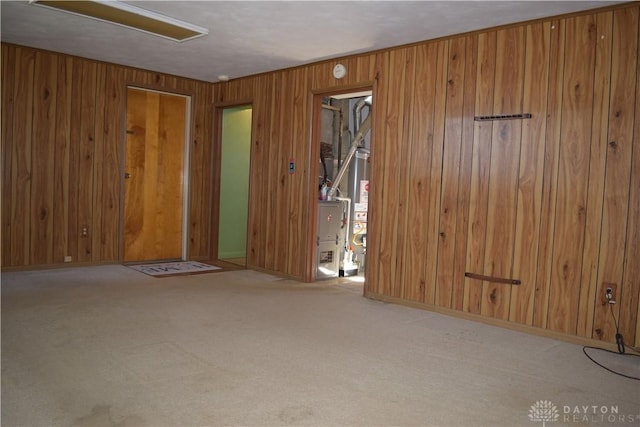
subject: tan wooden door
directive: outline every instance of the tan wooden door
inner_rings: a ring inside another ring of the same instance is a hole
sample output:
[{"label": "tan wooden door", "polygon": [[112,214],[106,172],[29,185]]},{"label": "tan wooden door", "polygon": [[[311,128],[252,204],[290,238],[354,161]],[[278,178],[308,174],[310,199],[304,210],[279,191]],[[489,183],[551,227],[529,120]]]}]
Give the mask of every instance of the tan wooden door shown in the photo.
[{"label": "tan wooden door", "polygon": [[126,144],[124,222],[124,260],[128,262],[154,260],[181,259],[183,244],[183,186],[185,146],[185,133],[187,106],[185,97],[129,88],[127,94],[127,135]]}]

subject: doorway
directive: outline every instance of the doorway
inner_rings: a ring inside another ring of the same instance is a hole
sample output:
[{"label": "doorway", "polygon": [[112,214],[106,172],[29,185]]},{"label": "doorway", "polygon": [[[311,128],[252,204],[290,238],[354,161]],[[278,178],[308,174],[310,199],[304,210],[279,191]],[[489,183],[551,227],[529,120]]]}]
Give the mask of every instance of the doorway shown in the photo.
[{"label": "doorway", "polygon": [[188,181],[188,120],[190,97],[130,87],[127,90],[127,116],[125,160],[124,209],[124,262],[133,262],[186,259],[186,189]]},{"label": "doorway", "polygon": [[344,277],[362,283],[365,277],[367,242],[368,204],[369,183],[372,109],[373,95],[371,89],[356,92],[318,95],[316,104],[319,127],[314,134],[314,146],[318,149],[317,206],[316,238],[314,280]]},{"label": "doorway", "polygon": [[249,197],[249,184],[252,122],[252,105],[240,105],[222,109],[221,130],[220,177],[218,232],[218,260],[225,261],[242,267],[246,266],[247,232]]}]

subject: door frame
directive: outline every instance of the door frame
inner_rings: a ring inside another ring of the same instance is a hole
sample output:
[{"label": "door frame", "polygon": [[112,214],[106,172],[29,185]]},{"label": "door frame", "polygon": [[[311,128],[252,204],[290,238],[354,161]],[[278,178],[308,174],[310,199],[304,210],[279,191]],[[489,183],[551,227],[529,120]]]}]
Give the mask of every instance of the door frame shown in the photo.
[{"label": "door frame", "polygon": [[125,253],[125,193],[125,177],[127,165],[126,162],[127,126],[128,122],[127,116],[128,112],[128,93],[129,89],[139,90],[167,95],[176,96],[185,98],[186,105],[185,118],[185,138],[182,185],[183,193],[182,207],[183,211],[182,224],[182,241],[181,256],[182,260],[187,260],[189,256],[188,250],[189,234],[188,219],[189,221],[189,206],[190,172],[190,141],[192,129],[192,94],[167,91],[162,89],[146,87],[142,85],[132,84],[127,83],[125,86],[123,103],[124,107],[121,163],[122,167],[121,180],[121,202],[120,211],[121,218],[120,237],[120,260],[124,263]]},{"label": "door frame", "polygon": [[[317,228],[317,214],[319,206],[318,202],[317,179],[320,170],[318,158],[321,146],[322,99],[329,96],[371,91],[375,100],[376,95],[376,82],[367,82],[366,84],[316,90],[312,90],[312,117],[309,147],[308,166],[309,173],[307,185],[309,190],[307,212],[308,229],[307,240],[307,255],[305,263],[304,282],[315,282],[315,262],[317,255],[316,237],[318,232]],[[375,101],[371,109],[372,121],[370,136],[371,151],[373,152],[375,137]],[[370,201],[368,208],[368,214],[367,235],[373,230],[371,226],[372,206]],[[365,266],[365,282],[367,275],[371,263],[367,262]],[[370,247],[370,239],[368,239],[368,247]],[[374,168],[371,168],[372,176]]]},{"label": "door frame", "polygon": [[[213,144],[211,164],[212,164],[211,189],[211,207],[210,240],[209,244],[210,250],[210,260],[218,262],[219,250],[218,246],[220,221],[220,190],[221,180],[222,146],[223,116],[224,110],[239,107],[250,107],[252,111],[251,116],[250,154],[249,165],[249,181],[247,215],[247,229],[246,248],[251,248],[251,233],[249,233],[249,220],[252,216],[252,173],[253,169],[254,147],[253,139],[256,134],[255,129],[256,124],[254,103],[252,99],[229,102],[220,102],[214,104],[213,137]],[[249,250],[247,252],[245,267],[250,266]]]}]

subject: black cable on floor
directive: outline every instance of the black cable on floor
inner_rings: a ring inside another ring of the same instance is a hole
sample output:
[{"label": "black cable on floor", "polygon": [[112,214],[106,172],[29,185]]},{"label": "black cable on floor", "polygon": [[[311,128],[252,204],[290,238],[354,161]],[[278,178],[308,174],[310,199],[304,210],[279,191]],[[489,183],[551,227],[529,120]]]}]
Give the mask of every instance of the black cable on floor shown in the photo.
[{"label": "black cable on floor", "polygon": [[[613,311],[613,304],[609,303],[610,310],[614,323],[616,331],[616,343],[618,347],[618,352],[617,352],[602,348],[586,346],[583,347],[583,353],[594,363],[604,369],[610,372],[623,377],[631,379],[640,381],[640,377],[636,377],[624,374],[607,367],[593,359],[587,352],[587,349],[599,350],[615,354],[619,354],[625,356],[636,357],[640,357],[640,354],[625,354],[625,348],[624,339],[622,335],[619,331],[619,325],[617,320]],[[630,347],[635,351],[637,351],[634,347]]]},{"label": "black cable on floor", "polygon": [[640,377],[631,376],[614,370],[603,365],[595,360],[587,353],[587,349],[599,350],[615,354],[620,354],[624,356],[631,357],[640,357],[640,355],[636,354],[625,354],[617,352],[602,348],[586,346],[583,349],[583,353],[594,363],[604,369],[610,372],[620,376],[634,380],[640,381]]}]

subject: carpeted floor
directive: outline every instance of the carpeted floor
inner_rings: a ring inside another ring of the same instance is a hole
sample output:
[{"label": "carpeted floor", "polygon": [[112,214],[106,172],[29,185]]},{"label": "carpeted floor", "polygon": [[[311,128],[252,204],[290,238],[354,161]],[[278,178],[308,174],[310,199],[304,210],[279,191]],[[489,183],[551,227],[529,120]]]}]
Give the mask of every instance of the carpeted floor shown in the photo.
[{"label": "carpeted floor", "polygon": [[[2,273],[2,426],[14,426],[338,426],[579,426],[640,425],[640,383],[608,373],[584,357],[580,346],[363,298],[361,285],[339,280],[307,284],[246,270],[156,279],[122,266]],[[616,355],[603,356],[603,362],[612,362]],[[541,412],[546,404],[551,412]]]}]

